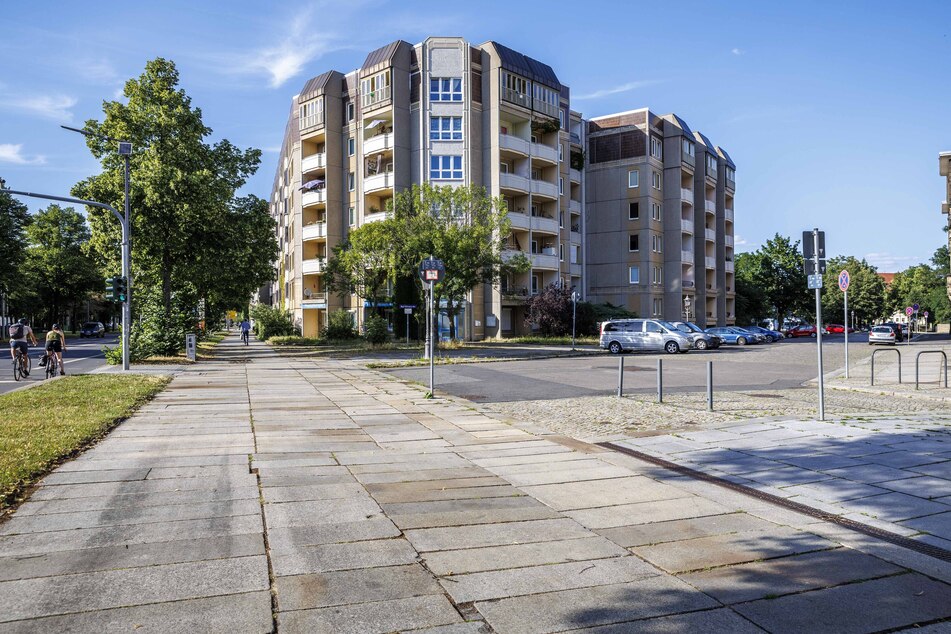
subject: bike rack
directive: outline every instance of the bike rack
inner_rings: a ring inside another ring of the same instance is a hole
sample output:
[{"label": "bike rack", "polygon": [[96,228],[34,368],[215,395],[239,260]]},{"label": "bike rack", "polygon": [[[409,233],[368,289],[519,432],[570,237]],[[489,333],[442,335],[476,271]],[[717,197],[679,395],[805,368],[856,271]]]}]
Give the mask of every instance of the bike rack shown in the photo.
[{"label": "bike rack", "polygon": [[[915,360],[915,389],[919,390],[919,359],[922,354],[939,354],[943,357],[944,365],[944,387],[948,389],[948,359],[946,353],[940,350],[925,350],[917,353]],[[939,377],[938,381],[940,385],[940,368],[939,371]]]},{"label": "bike rack", "polygon": [[[901,352],[896,348],[891,348],[889,349],[878,349],[873,351],[871,358],[871,385],[875,386],[875,355],[882,352],[895,352],[899,356],[898,375],[898,381],[901,385]],[[917,367],[917,361],[916,363],[916,369]]]}]

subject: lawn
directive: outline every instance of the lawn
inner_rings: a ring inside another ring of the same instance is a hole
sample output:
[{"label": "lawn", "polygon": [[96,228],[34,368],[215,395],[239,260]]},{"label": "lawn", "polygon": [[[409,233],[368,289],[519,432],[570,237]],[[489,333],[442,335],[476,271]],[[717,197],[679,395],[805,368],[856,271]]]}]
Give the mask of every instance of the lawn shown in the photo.
[{"label": "lawn", "polygon": [[0,512],[15,501],[28,487],[62,460],[72,456],[104,435],[162,389],[171,379],[157,376],[96,374],[68,376],[33,388],[0,395]]}]

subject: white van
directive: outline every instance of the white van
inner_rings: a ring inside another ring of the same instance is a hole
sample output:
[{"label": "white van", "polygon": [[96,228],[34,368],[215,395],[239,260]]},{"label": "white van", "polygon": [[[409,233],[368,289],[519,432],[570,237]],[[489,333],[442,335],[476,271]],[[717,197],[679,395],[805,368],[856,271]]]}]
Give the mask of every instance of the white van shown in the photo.
[{"label": "white van", "polygon": [[692,346],[690,339],[670,323],[661,320],[647,319],[623,319],[607,321],[601,324],[600,339],[600,348],[609,350],[612,354],[618,354],[625,350],[666,351],[671,354],[688,351]]}]

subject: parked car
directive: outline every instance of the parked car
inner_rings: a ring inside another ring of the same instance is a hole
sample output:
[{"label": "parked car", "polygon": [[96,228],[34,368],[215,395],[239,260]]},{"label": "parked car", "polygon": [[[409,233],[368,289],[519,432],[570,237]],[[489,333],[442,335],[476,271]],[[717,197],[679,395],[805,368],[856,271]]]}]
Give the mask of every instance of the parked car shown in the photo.
[{"label": "parked car", "polygon": [[80,330],[80,338],[91,337],[97,337],[101,338],[105,336],[105,326],[100,322],[85,322]]},{"label": "parked car", "polygon": [[706,330],[707,333],[714,334],[720,337],[726,343],[741,345],[753,344],[762,342],[766,340],[760,335],[755,334],[738,327],[711,327]]},{"label": "parked car", "polygon": [[691,341],[694,348],[698,350],[715,349],[722,345],[723,341],[719,336],[708,333],[692,322],[679,322],[672,322],[675,327],[686,335]]},{"label": "parked car", "polygon": [[[824,329],[825,333],[830,334],[843,334],[845,331],[845,326],[840,324],[827,324]],[[852,333],[856,332],[854,328],[849,327],[848,332]]]},{"label": "parked car", "polygon": [[893,322],[886,322],[880,325],[882,326],[886,326],[892,329],[895,335],[895,342],[901,342],[905,339],[903,329],[901,325]]},{"label": "parked car", "polygon": [[745,328],[748,331],[764,336],[767,342],[770,343],[783,339],[784,335],[781,332],[758,326],[750,326]]},{"label": "parked car", "polygon": [[869,333],[868,341],[869,345],[880,344],[890,344],[894,345],[896,342],[896,338],[895,331],[889,326],[883,325],[873,327]]},{"label": "parked car", "polygon": [[815,325],[805,324],[800,325],[792,328],[785,333],[787,337],[793,338],[802,337],[811,337],[815,338],[817,335],[817,331]]},{"label": "parked car", "polygon": [[618,354],[625,350],[665,351],[669,353],[687,352],[692,346],[691,340],[683,333],[671,324],[662,320],[644,319],[624,319],[607,321],[601,324],[600,341],[600,348],[609,350],[612,354]]}]

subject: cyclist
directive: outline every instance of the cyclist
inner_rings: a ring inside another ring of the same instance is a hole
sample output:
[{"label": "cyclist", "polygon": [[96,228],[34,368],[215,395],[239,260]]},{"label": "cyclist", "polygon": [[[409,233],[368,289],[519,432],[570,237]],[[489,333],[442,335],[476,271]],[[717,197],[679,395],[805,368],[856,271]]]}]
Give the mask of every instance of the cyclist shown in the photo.
[{"label": "cyclist", "polygon": [[53,362],[57,363],[61,374],[65,375],[65,368],[62,359],[62,353],[66,350],[65,335],[58,324],[54,323],[51,330],[46,334],[46,343],[45,348],[47,356],[47,363]]},{"label": "cyclist", "polygon": [[246,318],[240,323],[241,337],[242,340],[247,346],[249,338],[249,333],[251,328],[250,324]]},{"label": "cyclist", "polygon": [[[16,356],[19,352],[24,358],[28,357],[29,351],[28,339],[33,345],[37,345],[37,341],[33,332],[29,325],[27,319],[21,318],[17,323],[10,326],[8,332],[10,339],[11,357],[16,364]],[[28,375],[27,364],[24,364],[25,375]]]}]

